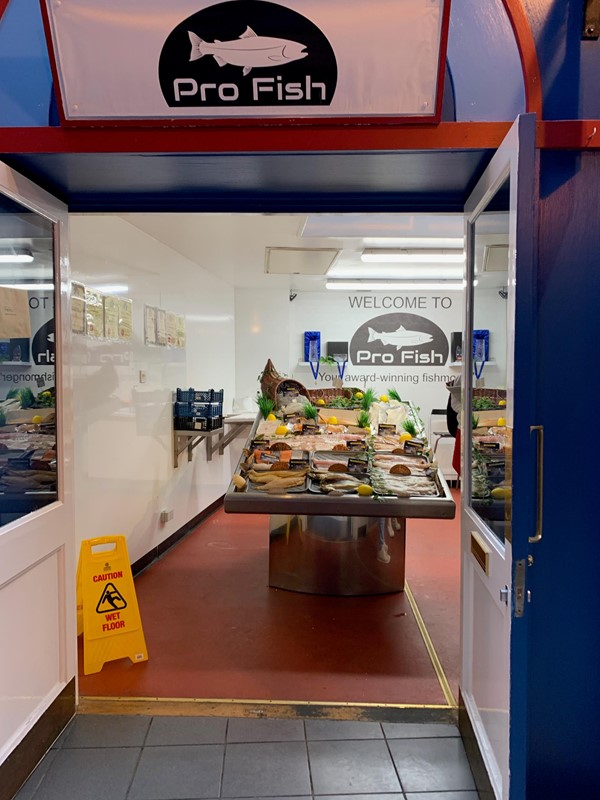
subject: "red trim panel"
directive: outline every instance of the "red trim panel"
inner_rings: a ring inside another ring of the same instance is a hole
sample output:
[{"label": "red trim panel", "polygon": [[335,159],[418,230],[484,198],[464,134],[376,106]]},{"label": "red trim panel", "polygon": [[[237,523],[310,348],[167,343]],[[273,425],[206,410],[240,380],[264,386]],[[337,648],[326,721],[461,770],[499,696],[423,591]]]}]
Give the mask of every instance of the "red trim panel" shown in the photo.
[{"label": "red trim panel", "polygon": [[542,88],[541,77],[535,43],[526,13],[520,0],[502,0],[513,29],[522,64],[525,89],[526,105],[526,111],[535,113],[540,121],[543,117]]},{"label": "red trim panel", "polygon": [[0,153],[215,153],[392,151],[411,150],[418,151],[441,150],[482,149],[497,148],[510,126],[510,122],[455,123],[450,122],[437,125],[399,127],[371,126],[357,127],[346,125],[315,126],[311,124],[286,126],[272,124],[245,128],[243,133],[235,126],[180,128],[156,128],[152,127],[132,128],[117,127],[97,128],[0,128]]},{"label": "red trim panel", "polygon": [[10,1],[11,0],[0,0],[0,20],[1,20],[4,13]]}]

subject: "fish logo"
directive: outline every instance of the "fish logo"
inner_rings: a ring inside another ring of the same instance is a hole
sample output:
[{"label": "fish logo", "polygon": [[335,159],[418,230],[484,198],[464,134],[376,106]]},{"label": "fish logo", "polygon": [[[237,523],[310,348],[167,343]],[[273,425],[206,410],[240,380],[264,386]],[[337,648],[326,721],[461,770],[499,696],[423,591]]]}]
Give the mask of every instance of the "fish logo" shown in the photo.
[{"label": "fish logo", "polygon": [[188,31],[191,47],[190,61],[195,61],[206,55],[212,55],[219,66],[231,65],[242,67],[244,76],[248,75],[254,67],[274,67],[307,57],[308,53],[304,44],[287,39],[257,35],[248,25],[245,31],[238,39],[223,41],[216,39],[212,42],[205,41],[194,32]]},{"label": "fish logo", "polygon": [[158,63],[158,79],[163,97],[169,108],[188,109],[191,117],[212,115],[212,109],[216,110],[215,116],[248,116],[265,114],[274,117],[298,113],[302,107],[312,108],[331,106],[334,100],[338,78],[336,54],[325,32],[309,18],[286,6],[266,0],[229,0],[212,4],[208,1],[201,9],[177,23],[164,40]]},{"label": "fish logo", "polygon": [[407,330],[402,324],[398,329],[392,332],[383,332],[379,333],[369,326],[368,331],[368,342],[380,341],[385,345],[394,345],[398,351],[404,347],[413,347],[433,341],[433,337],[429,334],[421,331]]}]

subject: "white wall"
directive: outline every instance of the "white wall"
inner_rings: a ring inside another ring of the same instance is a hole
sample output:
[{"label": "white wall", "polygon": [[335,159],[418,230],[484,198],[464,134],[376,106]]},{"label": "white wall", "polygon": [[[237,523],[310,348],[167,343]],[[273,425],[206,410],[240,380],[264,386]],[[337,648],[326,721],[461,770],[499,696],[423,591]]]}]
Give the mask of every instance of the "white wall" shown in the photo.
[{"label": "white wall", "polygon": [[[234,297],[233,288],[117,216],[71,216],[71,276],[87,285],[123,284],[129,287],[126,296],[133,299],[133,340],[129,343],[95,340],[85,336],[73,335],[76,527],[78,539],[115,534],[126,534],[131,562],[137,560],[224,494],[241,448],[239,440],[208,464],[203,444],[194,451],[193,462],[188,464],[186,454],[180,456],[178,469],[173,468],[172,441],[172,391],[177,387],[224,388],[226,410],[231,408],[235,384]],[[187,343],[185,351],[144,345],[143,312],[145,304],[161,307],[173,313],[185,315]],[[162,509],[175,511],[172,521],[161,525],[159,516]],[[140,371],[146,372],[146,381],[140,383]]]},{"label": "white wall", "polygon": [[[338,373],[335,367],[320,365],[317,380],[313,378],[310,366],[304,363],[304,331],[320,331],[322,354],[326,353],[326,341],[350,341],[359,327],[381,316],[393,313],[405,313],[420,316],[436,324],[446,336],[449,344],[452,331],[461,331],[463,326],[463,296],[461,292],[414,293],[387,293],[299,292],[291,303],[287,292],[277,291],[269,292],[239,289],[236,293],[236,364],[237,394],[255,395],[259,387],[257,378],[267,359],[271,358],[277,370],[298,380],[308,388],[330,387]],[[426,365],[416,366],[356,365],[348,361],[344,377],[344,384],[373,388],[379,395],[393,388],[420,407],[423,420],[427,425],[432,408],[445,408],[448,397],[444,382],[460,373],[459,367]],[[505,387],[506,338],[505,333],[506,301],[500,299],[496,289],[480,290],[477,296],[476,327],[490,329],[491,358],[497,361],[497,366],[486,365],[483,376],[484,385],[496,388]],[[381,326],[374,322],[373,327],[380,331]]]}]

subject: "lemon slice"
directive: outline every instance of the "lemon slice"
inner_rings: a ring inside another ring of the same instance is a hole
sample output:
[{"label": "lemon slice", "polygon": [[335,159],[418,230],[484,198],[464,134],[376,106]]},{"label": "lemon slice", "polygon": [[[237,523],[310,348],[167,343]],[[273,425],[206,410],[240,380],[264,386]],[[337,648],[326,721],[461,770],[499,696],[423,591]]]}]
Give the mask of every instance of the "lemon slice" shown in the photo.
[{"label": "lemon slice", "polygon": [[317,405],[321,406],[325,405],[325,402],[323,398],[318,398],[316,402]]},{"label": "lemon slice", "polygon": [[277,427],[275,431],[275,435],[279,436],[283,436],[287,434],[288,430],[287,426],[283,425],[281,425]]},{"label": "lemon slice", "polygon": [[331,425],[335,425],[338,424],[338,420],[337,417],[333,416],[328,418],[327,423]]},{"label": "lemon slice", "polygon": [[360,484],[357,488],[357,495],[365,497],[373,495],[373,487],[367,484]]},{"label": "lemon slice", "polygon": [[511,499],[512,495],[512,487],[499,487],[492,488],[490,495],[495,499]]},{"label": "lemon slice", "polygon": [[266,418],[267,421],[274,421],[276,420],[276,416],[274,414],[270,413]]},{"label": "lemon slice", "polygon": [[42,417],[39,415],[35,415],[32,419],[32,423],[35,424],[40,424],[42,421]]},{"label": "lemon slice", "polygon": [[504,417],[500,417],[497,421],[497,427],[505,427],[506,425],[506,420]]},{"label": "lemon slice", "polygon": [[364,398],[364,394],[361,392],[359,391],[354,394],[355,399],[359,400]]},{"label": "lemon slice", "polygon": [[502,407],[506,406],[506,400],[502,399],[498,401],[498,406]]},{"label": "lemon slice", "polygon": [[381,402],[388,402],[389,400],[388,396],[384,394],[382,396],[381,394],[380,398],[379,398]]},{"label": "lemon slice", "polygon": [[399,437],[399,442],[402,443],[411,439],[413,439],[412,438],[411,434],[407,432],[403,432]]}]

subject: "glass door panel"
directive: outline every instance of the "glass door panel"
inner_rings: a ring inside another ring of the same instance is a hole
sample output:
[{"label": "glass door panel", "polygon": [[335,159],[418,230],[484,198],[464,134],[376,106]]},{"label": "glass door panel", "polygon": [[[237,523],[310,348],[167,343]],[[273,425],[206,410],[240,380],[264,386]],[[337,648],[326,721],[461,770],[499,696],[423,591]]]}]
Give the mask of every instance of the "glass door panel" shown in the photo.
[{"label": "glass door panel", "polygon": [[58,496],[58,480],[56,408],[55,320],[54,223],[5,195],[0,195],[0,527],[57,500]]}]

